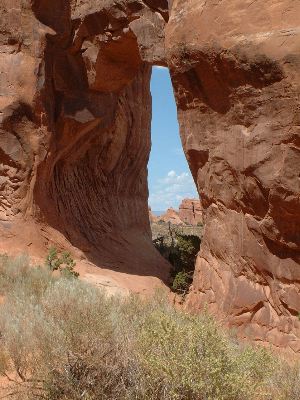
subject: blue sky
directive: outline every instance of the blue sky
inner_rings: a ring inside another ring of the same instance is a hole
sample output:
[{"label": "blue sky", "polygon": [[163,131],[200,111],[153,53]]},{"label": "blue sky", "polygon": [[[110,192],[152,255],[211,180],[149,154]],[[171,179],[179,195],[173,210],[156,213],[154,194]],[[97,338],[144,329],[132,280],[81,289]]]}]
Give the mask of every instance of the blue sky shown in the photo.
[{"label": "blue sky", "polygon": [[180,139],[175,102],[168,68],[154,67],[152,73],[151,88],[153,108],[152,113],[152,148],[148,168],[149,194],[149,204],[154,212],[164,210],[170,207],[178,208],[183,198],[189,198],[198,197],[197,192],[185,158]]}]

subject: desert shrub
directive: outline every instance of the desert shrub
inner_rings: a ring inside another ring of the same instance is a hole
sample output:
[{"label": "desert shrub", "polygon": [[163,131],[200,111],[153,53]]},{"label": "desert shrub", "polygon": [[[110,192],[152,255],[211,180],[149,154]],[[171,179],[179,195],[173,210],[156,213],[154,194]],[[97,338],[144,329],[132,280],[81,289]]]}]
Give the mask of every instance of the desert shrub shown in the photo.
[{"label": "desert shrub", "polygon": [[199,237],[195,235],[185,235],[176,233],[176,243],[177,251],[180,256],[180,262],[174,267],[183,269],[187,271],[193,271],[196,258],[197,254],[199,251],[201,242]]},{"label": "desert shrub", "polygon": [[186,293],[188,290],[192,279],[191,275],[184,271],[179,271],[175,276],[172,285],[172,289],[177,292],[180,293]]},{"label": "desert shrub", "polygon": [[4,302],[0,303],[0,374],[7,378],[7,398],[18,400],[46,399],[53,400],[230,400],[297,400],[300,386],[299,367],[287,367],[284,362],[279,362],[268,350],[239,344],[228,336],[212,317],[205,312],[195,317],[173,308],[161,294],[152,299],[146,300],[133,296],[127,298],[109,297],[102,291],[77,279],[68,279],[61,275],[53,276],[47,268],[29,267],[27,260],[11,260],[4,257],[0,263],[0,288],[5,297]]},{"label": "desert shrub", "polygon": [[[114,337],[113,326],[110,310],[110,300],[99,290],[75,279],[68,279],[63,276],[54,277],[44,268],[31,268],[27,274],[31,276],[38,271],[46,277],[47,284],[37,295],[35,291],[22,290],[22,284],[18,286],[18,291],[7,294],[5,303],[0,308],[0,328],[2,333],[1,342],[0,370],[13,380],[12,384],[12,392],[16,392],[14,399],[26,399],[44,398],[55,400],[97,399],[101,398],[105,399],[118,398],[118,392],[122,382],[121,376],[122,368],[121,340],[117,343]],[[29,277],[27,282],[33,282]]]},{"label": "desert shrub", "polygon": [[54,279],[51,272],[42,267],[38,267],[32,268],[29,264],[29,259],[27,256],[23,255],[13,258],[9,257],[6,255],[0,255],[0,295],[5,295],[9,292],[11,297],[16,293],[17,295],[24,292],[24,296],[40,296],[48,286]]},{"label": "desert shrub", "polygon": [[[168,312],[158,309],[147,317],[142,327],[138,342],[140,359],[143,366],[144,373],[147,378],[144,384],[151,398],[168,399],[183,399],[196,400],[201,399],[214,400],[218,399],[231,400],[253,399],[264,390],[267,381],[273,370],[274,365],[271,355],[263,349],[257,350],[235,346],[210,316],[205,314],[196,317],[168,310]],[[247,363],[243,364],[247,359]]]},{"label": "desert shrub", "polygon": [[298,400],[300,392],[300,362],[292,363],[294,364],[288,363],[278,359],[278,364],[270,382],[269,395],[268,400]]},{"label": "desert shrub", "polygon": [[60,273],[66,277],[73,277],[77,278],[80,274],[74,270],[76,264],[71,255],[69,252],[65,252],[59,253],[56,248],[52,247],[53,248],[50,248],[47,256],[45,262],[46,266],[52,271],[60,271]]},{"label": "desert shrub", "polygon": [[187,293],[189,287],[192,282],[193,273],[195,268],[195,263],[197,254],[200,248],[201,241],[199,237],[195,235],[187,235],[176,232],[170,231],[171,241],[166,241],[164,237],[159,237],[153,241],[154,245],[161,254],[164,257],[172,264],[171,275],[171,288],[176,292],[183,294]]}]

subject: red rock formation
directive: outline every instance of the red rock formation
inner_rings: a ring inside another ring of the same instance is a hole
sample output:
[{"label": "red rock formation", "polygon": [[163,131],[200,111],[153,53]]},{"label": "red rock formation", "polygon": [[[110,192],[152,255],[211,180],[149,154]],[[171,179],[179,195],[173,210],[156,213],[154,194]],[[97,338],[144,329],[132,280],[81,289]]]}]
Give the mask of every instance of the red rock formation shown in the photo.
[{"label": "red rock formation", "polygon": [[198,310],[205,304],[237,330],[241,336],[300,351],[298,314],[300,310],[300,181],[299,177],[300,165],[300,3],[289,0],[278,1],[270,0],[227,0],[216,2],[204,2],[196,0],[173,0],[170,18],[166,32],[166,47],[176,96],[183,146],[205,210],[205,229],[191,292],[188,299],[188,306]]},{"label": "red rock formation", "polygon": [[35,255],[43,255],[50,245],[78,249],[77,257],[86,258],[95,264],[139,275],[155,275],[166,280],[169,267],[152,246],[147,205],[147,165],[150,145],[151,98],[149,89],[150,63],[164,63],[163,31],[167,10],[166,1],[146,1],[133,0],[121,1],[35,0],[6,0],[0,4],[0,47],[1,85],[0,112],[1,122],[0,145],[0,251],[26,251]]},{"label": "red rock formation", "polygon": [[203,211],[202,206],[200,200],[196,199],[184,199],[180,205],[179,208],[179,217],[184,223],[196,226],[196,225],[201,224],[203,224]]},{"label": "red rock formation", "polygon": [[[166,0],[105,0],[98,2],[87,0],[2,0],[0,7],[0,125],[0,250],[14,252],[27,250],[30,254],[43,255],[50,244],[78,249],[77,257],[88,259],[90,263],[136,274],[155,275],[166,278],[167,266],[152,247],[147,204],[147,164],[150,146],[150,104],[149,81],[151,64],[163,65],[166,61],[163,32],[168,17]],[[198,310],[205,304],[238,330],[240,335],[299,351],[300,271],[300,179],[300,112],[300,3],[292,0],[228,0],[209,2],[194,0],[170,0],[171,13],[166,32],[166,50],[176,96],[183,146],[205,210],[205,231],[188,306]]]},{"label": "red rock formation", "polygon": [[149,206],[148,210],[149,212],[149,219],[150,223],[154,223],[158,221],[158,217],[157,216],[153,214],[151,207]]},{"label": "red rock formation", "polygon": [[180,219],[178,211],[177,211],[171,207],[171,208],[168,209],[163,215],[159,216],[158,220],[164,221],[164,222],[173,224],[174,225],[178,225],[183,224],[182,220]]}]

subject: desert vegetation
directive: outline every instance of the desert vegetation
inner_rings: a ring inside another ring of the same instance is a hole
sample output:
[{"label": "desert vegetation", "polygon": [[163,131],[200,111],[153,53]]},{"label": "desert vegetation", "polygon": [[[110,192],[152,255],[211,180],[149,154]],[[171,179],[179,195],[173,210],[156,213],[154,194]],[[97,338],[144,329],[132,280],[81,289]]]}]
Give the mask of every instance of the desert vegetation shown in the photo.
[{"label": "desert vegetation", "polygon": [[195,267],[196,256],[199,251],[201,242],[201,231],[196,231],[196,234],[185,233],[182,227],[172,226],[169,223],[168,230],[162,234],[157,236],[153,241],[154,245],[161,254],[169,261],[172,266],[171,270],[170,283],[172,290],[184,296],[186,295],[192,282],[193,275]]},{"label": "desert vegetation", "polygon": [[73,274],[55,273],[48,267],[32,267],[25,257],[11,259],[2,255],[0,262],[0,292],[2,300],[0,307],[0,365],[2,398],[21,400],[43,399],[52,400],[122,400],[295,400],[299,398],[300,383],[298,366],[289,366],[266,349],[242,344],[224,332],[207,312],[194,316],[175,309],[168,303],[163,294],[158,294],[151,300],[142,300],[134,296],[123,298],[105,296],[104,292],[77,279]]}]

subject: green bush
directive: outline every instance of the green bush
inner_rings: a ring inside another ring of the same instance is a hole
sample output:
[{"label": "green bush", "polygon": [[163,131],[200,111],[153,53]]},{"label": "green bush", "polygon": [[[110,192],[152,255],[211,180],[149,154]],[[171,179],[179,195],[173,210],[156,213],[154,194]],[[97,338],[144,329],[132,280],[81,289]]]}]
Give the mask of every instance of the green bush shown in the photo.
[{"label": "green bush", "polygon": [[76,278],[80,275],[74,269],[76,265],[69,252],[65,252],[59,253],[58,252],[56,248],[52,247],[53,248],[50,248],[47,256],[45,262],[47,267],[52,271],[60,271],[63,276],[68,277],[74,277]]},{"label": "green bush", "polygon": [[182,294],[186,294],[192,282],[192,278],[195,267],[195,263],[197,254],[199,252],[201,241],[199,237],[195,235],[187,235],[170,231],[171,241],[166,241],[164,237],[159,237],[153,241],[154,245],[161,254],[164,257],[172,264],[171,275],[171,288],[176,292]]},{"label": "green bush", "polygon": [[[15,400],[157,400],[295,400],[299,398],[300,379],[298,366],[289,366],[276,358],[266,349],[247,346],[233,341],[207,312],[195,317],[173,308],[161,294],[147,301],[134,296],[126,298],[107,297],[104,292],[77,279],[68,279],[62,275],[54,276],[49,269],[29,266],[25,258],[13,260],[6,257],[0,259],[0,291],[5,297],[0,306],[0,374],[4,377],[1,382],[0,397]],[[2,396],[1,390],[6,390],[6,396]]]},{"label": "green bush", "polygon": [[195,235],[185,235],[177,233],[176,236],[176,250],[180,257],[179,260],[178,265],[175,265],[175,268],[180,268],[180,270],[185,270],[190,272],[194,272],[194,267],[197,254],[199,252],[200,246],[201,241],[199,237]]},{"label": "green bush", "polygon": [[190,275],[186,272],[185,271],[181,271],[177,273],[173,281],[172,285],[172,289],[177,292],[180,293],[185,294],[188,290],[192,279]]}]

